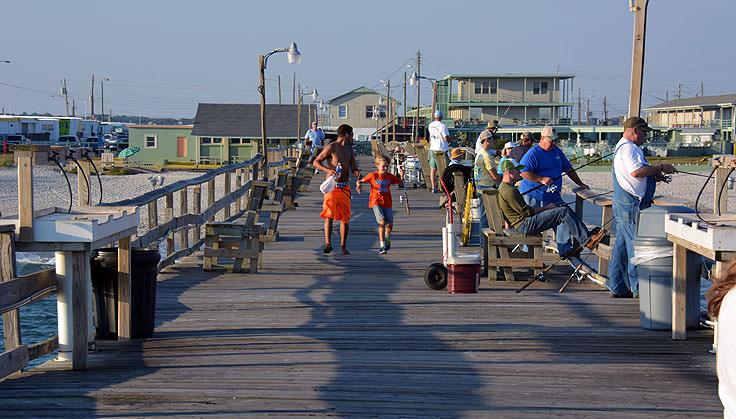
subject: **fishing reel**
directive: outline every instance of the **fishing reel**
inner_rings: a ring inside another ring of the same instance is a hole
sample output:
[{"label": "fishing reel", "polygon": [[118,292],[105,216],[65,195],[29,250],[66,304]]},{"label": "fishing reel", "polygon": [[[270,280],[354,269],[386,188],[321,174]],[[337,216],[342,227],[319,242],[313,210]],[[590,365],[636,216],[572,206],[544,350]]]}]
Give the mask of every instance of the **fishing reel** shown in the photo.
[{"label": "fishing reel", "polygon": [[655,181],[658,182],[671,183],[672,181],[672,176],[670,175],[659,175],[655,176]]}]

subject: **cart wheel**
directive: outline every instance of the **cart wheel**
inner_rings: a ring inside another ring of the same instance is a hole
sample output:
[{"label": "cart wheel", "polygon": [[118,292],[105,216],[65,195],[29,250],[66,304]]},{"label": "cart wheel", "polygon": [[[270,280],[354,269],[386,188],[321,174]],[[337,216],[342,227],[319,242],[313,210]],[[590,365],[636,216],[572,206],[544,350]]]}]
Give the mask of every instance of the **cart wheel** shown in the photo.
[{"label": "cart wheel", "polygon": [[432,263],[425,271],[425,275],[424,279],[427,286],[431,289],[436,290],[440,290],[445,288],[447,284],[447,269],[443,264],[439,263]]}]

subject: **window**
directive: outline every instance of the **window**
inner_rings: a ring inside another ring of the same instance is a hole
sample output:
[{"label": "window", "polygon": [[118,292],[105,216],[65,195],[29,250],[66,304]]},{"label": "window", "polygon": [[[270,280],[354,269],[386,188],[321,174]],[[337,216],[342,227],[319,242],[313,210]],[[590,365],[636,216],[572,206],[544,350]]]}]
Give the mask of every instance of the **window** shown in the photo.
[{"label": "window", "polygon": [[157,148],[157,136],[148,134],[144,136],[144,147],[147,149],[153,149]]},{"label": "window", "polygon": [[543,82],[535,81],[533,84],[533,94],[547,94],[548,92],[548,84],[547,82]]},{"label": "window", "polygon": [[475,81],[475,94],[497,94],[497,86],[496,81]]},{"label": "window", "polygon": [[251,140],[250,139],[242,138],[241,140],[241,144],[250,144],[251,142]]},{"label": "window", "polygon": [[347,118],[347,105],[339,105],[338,108],[338,118]]},{"label": "window", "polygon": [[239,144],[241,143],[241,139],[239,138],[230,138],[229,140],[230,144]]},{"label": "window", "polygon": [[374,113],[376,112],[376,108],[378,108],[378,117],[381,118],[386,118],[386,109],[387,109],[385,105],[384,106],[366,105],[366,118],[369,119],[374,117]]},{"label": "window", "polygon": [[222,138],[212,138],[212,143],[217,144],[218,144],[222,143]]},{"label": "window", "polygon": [[201,139],[201,143],[204,144],[210,144],[212,143],[212,139],[208,137],[202,137]]}]

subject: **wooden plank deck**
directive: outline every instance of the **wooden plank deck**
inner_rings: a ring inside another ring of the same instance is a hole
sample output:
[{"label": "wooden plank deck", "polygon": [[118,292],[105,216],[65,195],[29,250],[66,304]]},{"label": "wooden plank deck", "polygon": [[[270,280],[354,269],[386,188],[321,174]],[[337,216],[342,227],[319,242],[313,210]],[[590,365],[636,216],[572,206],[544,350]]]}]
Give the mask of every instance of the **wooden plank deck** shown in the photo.
[{"label": "wooden plank deck", "polygon": [[[546,283],[536,283],[520,295],[513,292],[522,283],[482,282],[479,294],[454,295],[426,288],[422,278],[427,264],[440,261],[442,215],[435,206],[439,197],[422,190],[410,190],[411,217],[395,201],[396,225],[388,255],[377,255],[375,220],[367,205],[368,194],[354,195],[348,255],[322,255],[321,194],[317,191],[318,176],[307,194],[298,197],[299,209],[282,214],[279,242],[266,243],[262,270],[257,274],[203,273],[201,257],[191,257],[166,269],[159,275],[156,329],[153,338],[125,343],[103,340],[89,357],[88,371],[61,371],[50,365],[17,374],[0,383],[0,416],[114,416],[118,417],[183,416],[383,416],[400,417],[720,416],[714,355],[708,353],[712,340],[712,331],[691,332],[689,341],[672,342],[669,331],[650,331],[639,328],[638,300],[609,299],[606,291],[594,285],[571,283],[563,294],[556,293],[570,269],[558,268]],[[367,174],[369,165],[363,158],[360,165]]]}]

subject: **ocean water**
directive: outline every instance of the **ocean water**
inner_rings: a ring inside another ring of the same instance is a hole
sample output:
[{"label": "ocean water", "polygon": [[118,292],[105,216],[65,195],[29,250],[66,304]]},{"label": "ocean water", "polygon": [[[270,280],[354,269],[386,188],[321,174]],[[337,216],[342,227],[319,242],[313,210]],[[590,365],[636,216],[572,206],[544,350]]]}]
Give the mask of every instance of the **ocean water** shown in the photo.
[{"label": "ocean water", "polygon": [[[57,302],[56,293],[40,301],[21,307],[20,311],[21,333],[22,344],[32,345],[43,341],[57,334]],[[16,257],[17,263],[18,277],[54,267],[54,258],[35,254],[18,252]],[[28,368],[33,368],[56,356],[57,350],[43,357],[30,361]],[[0,333],[0,347],[4,349],[4,336]],[[2,316],[0,316],[0,324],[2,324]]]}]

